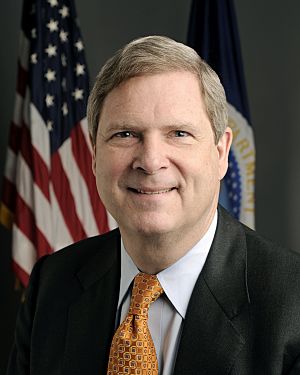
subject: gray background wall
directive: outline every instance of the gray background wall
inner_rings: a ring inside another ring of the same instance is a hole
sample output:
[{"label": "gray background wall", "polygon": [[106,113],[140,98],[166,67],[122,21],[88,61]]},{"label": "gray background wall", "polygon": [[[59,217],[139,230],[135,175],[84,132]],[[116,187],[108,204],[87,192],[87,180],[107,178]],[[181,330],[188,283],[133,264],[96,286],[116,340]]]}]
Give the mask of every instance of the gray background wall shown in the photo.
[{"label": "gray background wall", "polygon": [[[300,1],[287,0],[283,3],[278,0],[235,0],[247,86],[257,151],[256,194],[256,227],[260,233],[296,250],[300,250],[300,157],[299,153],[300,125],[300,24],[299,20]],[[86,48],[86,55],[92,81],[103,62],[118,48],[130,40],[142,35],[159,34],[170,36],[182,42],[186,41],[189,13],[191,0],[153,0],[149,1],[133,0],[129,2],[112,0],[77,0],[76,4]],[[16,67],[21,10],[21,0],[7,1],[0,14],[0,39],[1,51],[0,70],[1,84],[0,97],[0,176],[3,172],[9,124],[12,116],[16,75]],[[4,372],[11,343],[20,293],[13,291],[14,279],[10,269],[9,234],[0,227],[0,375]]]}]

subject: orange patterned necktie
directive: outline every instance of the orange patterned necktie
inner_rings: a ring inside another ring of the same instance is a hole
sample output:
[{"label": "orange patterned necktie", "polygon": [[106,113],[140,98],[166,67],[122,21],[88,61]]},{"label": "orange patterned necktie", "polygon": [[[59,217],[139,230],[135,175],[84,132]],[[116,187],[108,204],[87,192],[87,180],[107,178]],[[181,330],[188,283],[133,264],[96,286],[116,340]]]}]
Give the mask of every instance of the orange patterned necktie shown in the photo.
[{"label": "orange patterned necktie", "polygon": [[158,375],[158,363],[154,344],[148,326],[148,312],[150,304],[156,300],[163,292],[163,290],[156,276],[143,273],[140,273],[135,277],[132,292],[131,301],[128,313],[125,319],[121,324],[115,333],[112,342],[110,350],[109,361],[107,375],[119,374],[152,375]]}]

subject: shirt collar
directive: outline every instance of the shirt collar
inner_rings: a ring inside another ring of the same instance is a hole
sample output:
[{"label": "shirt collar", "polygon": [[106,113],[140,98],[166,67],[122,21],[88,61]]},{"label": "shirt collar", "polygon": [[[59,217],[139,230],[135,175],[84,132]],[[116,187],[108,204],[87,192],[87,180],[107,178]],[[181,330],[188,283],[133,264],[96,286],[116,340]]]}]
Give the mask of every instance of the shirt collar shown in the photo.
[{"label": "shirt collar", "polygon": [[[215,233],[217,225],[217,209],[216,211],[213,220],[208,230],[198,243],[176,262],[169,267],[158,273],[157,276],[166,295],[179,314],[184,318],[191,295],[198,277],[203,267],[210,249]],[[122,239],[121,240],[121,275],[118,308],[119,308],[124,299],[135,276],[140,272],[125,249]]]},{"label": "shirt collar", "polygon": [[118,310],[125,297],[125,296],[135,276],[140,272],[131,258],[125,249],[122,238],[121,239],[121,272],[120,287],[118,305]]}]

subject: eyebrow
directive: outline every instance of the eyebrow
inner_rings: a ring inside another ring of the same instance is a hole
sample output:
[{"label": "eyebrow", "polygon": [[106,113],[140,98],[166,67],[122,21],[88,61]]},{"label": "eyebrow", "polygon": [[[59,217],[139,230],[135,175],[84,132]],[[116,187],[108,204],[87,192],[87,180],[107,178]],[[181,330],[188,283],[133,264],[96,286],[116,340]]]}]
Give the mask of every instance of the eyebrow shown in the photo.
[{"label": "eyebrow", "polygon": [[[106,132],[123,131],[128,130],[132,130],[138,132],[143,131],[147,129],[147,126],[143,126],[139,125],[124,123],[111,123],[107,129],[106,127]],[[196,125],[190,123],[182,122],[175,122],[172,124],[166,125],[162,125],[161,129],[162,128],[168,130],[177,130],[196,131],[200,131],[201,129]]]},{"label": "eyebrow", "polygon": [[112,123],[114,124],[110,124],[107,128],[107,131],[120,131],[125,130],[132,129],[136,128],[136,126],[132,124],[122,123]]}]

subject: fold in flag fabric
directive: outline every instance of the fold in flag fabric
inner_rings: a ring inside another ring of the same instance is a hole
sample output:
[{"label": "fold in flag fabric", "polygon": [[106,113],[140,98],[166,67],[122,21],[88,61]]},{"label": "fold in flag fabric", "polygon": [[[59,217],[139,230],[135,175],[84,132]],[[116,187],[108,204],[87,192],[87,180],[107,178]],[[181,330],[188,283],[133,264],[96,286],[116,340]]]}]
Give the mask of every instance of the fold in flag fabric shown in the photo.
[{"label": "fold in flag fabric", "polygon": [[254,197],[255,181],[255,147],[249,112],[243,69],[237,24],[233,0],[193,0],[190,17],[188,36],[188,45],[195,49],[199,54],[218,74],[225,89],[229,111],[229,125],[233,132],[233,142],[229,157],[229,166],[228,171],[223,181],[220,197],[220,203],[228,209],[234,217],[254,229],[255,201]]},{"label": "fold in flag fabric", "polygon": [[84,47],[77,21],[74,0],[25,0],[23,6],[15,106],[11,127],[3,183],[0,217],[1,223],[12,230],[12,248],[13,268],[23,285],[27,285],[29,275],[35,262],[38,258],[84,238],[108,231],[108,222],[106,210],[99,199],[92,170],[92,150],[89,139],[86,120],[86,108],[88,92],[88,73],[84,53]]}]

